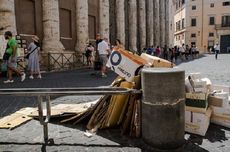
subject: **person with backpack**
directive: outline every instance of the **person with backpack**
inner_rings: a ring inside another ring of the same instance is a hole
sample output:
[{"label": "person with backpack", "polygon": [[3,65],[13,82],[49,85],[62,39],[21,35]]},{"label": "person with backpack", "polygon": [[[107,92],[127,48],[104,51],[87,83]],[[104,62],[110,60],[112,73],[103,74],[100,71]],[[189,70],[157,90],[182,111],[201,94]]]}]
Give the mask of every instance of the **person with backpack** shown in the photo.
[{"label": "person with backpack", "polygon": [[14,71],[18,76],[21,76],[21,82],[23,82],[25,80],[26,76],[26,74],[17,69],[17,65],[18,49],[17,42],[13,37],[12,32],[8,31],[6,31],[4,35],[5,39],[8,40],[7,45],[7,47],[4,55],[3,58],[7,63],[7,75],[8,79],[3,83],[13,83],[14,81],[12,76]]},{"label": "person with backpack", "polygon": [[94,60],[93,62],[94,51],[95,51],[93,46],[92,43],[88,43],[90,44],[86,47],[85,54],[85,55],[87,59],[87,66],[93,67],[93,64]]}]

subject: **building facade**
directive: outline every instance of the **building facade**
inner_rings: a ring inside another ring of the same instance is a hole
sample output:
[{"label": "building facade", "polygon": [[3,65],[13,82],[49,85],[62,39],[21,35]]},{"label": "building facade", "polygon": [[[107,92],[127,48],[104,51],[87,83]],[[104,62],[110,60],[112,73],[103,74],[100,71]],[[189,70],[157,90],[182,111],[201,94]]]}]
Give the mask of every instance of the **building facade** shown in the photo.
[{"label": "building facade", "polygon": [[223,53],[230,52],[230,1],[224,0],[175,0],[174,6],[175,8],[174,23],[175,27],[174,40],[174,45],[181,46],[184,42],[184,44],[189,46],[194,45],[199,49],[199,51],[204,53],[209,51],[215,44],[215,43],[219,43],[221,47],[221,52]]},{"label": "building facade", "polygon": [[170,11],[169,10],[171,4],[170,0],[160,1],[162,0],[67,0],[0,0],[0,28],[4,28],[0,33],[1,35],[7,30],[13,31],[13,33],[21,36],[29,41],[32,35],[37,35],[41,38],[43,52],[63,52],[68,51],[83,52],[88,42],[95,42],[96,36],[99,32],[104,37],[109,38],[112,46],[114,44],[116,38],[120,39],[126,48],[132,51],[138,51],[147,46],[158,46],[170,45],[170,40],[169,35],[171,29],[169,15]]}]

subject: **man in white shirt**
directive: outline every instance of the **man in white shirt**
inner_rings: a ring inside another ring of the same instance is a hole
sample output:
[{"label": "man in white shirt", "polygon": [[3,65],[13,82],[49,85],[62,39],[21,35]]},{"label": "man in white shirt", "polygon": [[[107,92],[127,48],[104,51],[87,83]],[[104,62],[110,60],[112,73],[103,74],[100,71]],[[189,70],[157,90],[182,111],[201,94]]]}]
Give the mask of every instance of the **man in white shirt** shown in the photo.
[{"label": "man in white shirt", "polygon": [[98,44],[98,48],[99,60],[101,61],[102,65],[101,71],[102,77],[106,77],[106,69],[107,71],[106,65],[108,61],[108,57],[110,53],[110,47],[109,49],[108,39],[106,38],[104,38],[103,41]]},{"label": "man in white shirt", "polygon": [[215,53],[215,57],[217,61],[218,54],[220,51],[220,46],[217,42],[216,45],[214,47]]}]

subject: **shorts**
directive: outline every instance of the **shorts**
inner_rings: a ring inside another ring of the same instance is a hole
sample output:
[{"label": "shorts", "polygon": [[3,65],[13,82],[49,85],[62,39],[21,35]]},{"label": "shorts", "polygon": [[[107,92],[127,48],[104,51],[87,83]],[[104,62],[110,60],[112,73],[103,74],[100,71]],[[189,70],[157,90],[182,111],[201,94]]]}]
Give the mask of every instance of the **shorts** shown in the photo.
[{"label": "shorts", "polygon": [[99,55],[99,59],[101,62],[103,67],[105,67],[108,61],[108,59],[107,55],[106,55],[102,54],[104,55]]},{"label": "shorts", "polygon": [[17,57],[14,57],[13,59],[12,55],[7,62],[7,67],[13,68],[17,68]]}]

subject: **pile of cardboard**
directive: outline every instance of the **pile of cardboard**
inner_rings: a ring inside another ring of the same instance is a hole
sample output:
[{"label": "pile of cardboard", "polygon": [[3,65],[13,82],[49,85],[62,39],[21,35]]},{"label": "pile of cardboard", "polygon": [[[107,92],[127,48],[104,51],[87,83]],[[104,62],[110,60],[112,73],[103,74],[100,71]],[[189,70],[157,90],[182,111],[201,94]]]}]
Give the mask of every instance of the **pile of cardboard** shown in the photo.
[{"label": "pile of cardboard", "polygon": [[[61,121],[63,123],[69,123],[76,124],[84,120],[85,122],[87,119],[87,128],[93,132],[99,129],[103,129],[108,128],[119,126],[121,127],[122,133],[127,134],[134,137],[140,137],[141,127],[140,121],[141,107],[141,95],[135,94],[129,95],[107,95],[102,97],[94,106],[90,108],[85,112],[81,114],[76,115]],[[112,87],[119,87],[131,89],[141,90],[141,79],[139,71],[145,66],[150,67],[170,67],[175,66],[171,62],[155,57],[146,54],[142,54],[141,56],[136,55],[122,49],[115,48],[110,57],[107,66],[111,68],[115,72],[120,76],[112,83]]]},{"label": "pile of cardboard", "polygon": [[192,73],[187,76],[187,77],[185,81],[186,91],[186,96],[185,127],[185,131],[196,134],[200,135],[205,136],[206,133],[208,129],[210,122],[210,121],[216,124],[217,124],[228,127],[230,126],[229,119],[230,121],[229,94],[229,90],[225,89],[225,91],[221,90],[221,88],[215,89],[211,82],[208,78],[201,78],[201,77],[200,73]]}]

